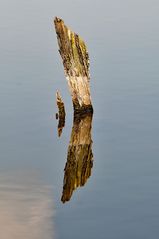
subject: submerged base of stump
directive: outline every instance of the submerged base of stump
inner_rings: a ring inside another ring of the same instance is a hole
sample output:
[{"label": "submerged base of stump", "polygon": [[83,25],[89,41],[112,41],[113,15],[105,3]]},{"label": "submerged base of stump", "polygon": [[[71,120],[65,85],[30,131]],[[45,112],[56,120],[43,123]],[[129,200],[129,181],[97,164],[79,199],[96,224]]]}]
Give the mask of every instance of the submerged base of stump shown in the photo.
[{"label": "submerged base of stump", "polygon": [[83,105],[82,107],[78,107],[77,105],[73,104],[74,112],[74,118],[81,117],[79,116],[83,117],[85,115],[91,113],[89,114],[93,114],[93,109],[92,105],[87,106]]}]

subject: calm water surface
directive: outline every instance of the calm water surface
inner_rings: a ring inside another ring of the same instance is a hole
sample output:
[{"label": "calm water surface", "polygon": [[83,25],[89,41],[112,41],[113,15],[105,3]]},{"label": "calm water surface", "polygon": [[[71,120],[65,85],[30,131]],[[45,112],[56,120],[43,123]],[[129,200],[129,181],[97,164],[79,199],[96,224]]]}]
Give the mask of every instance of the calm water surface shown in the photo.
[{"label": "calm water surface", "polygon": [[[155,0],[128,0],[114,1],[94,0],[59,1],[51,0],[41,1],[0,0],[0,216],[0,239],[20,238],[35,239],[70,239],[75,238],[82,239],[159,239],[159,147],[159,109],[159,33],[158,29],[159,17],[159,2]],[[64,170],[67,159],[67,155],[73,124],[72,107],[60,57],[57,50],[56,37],[52,23],[55,16],[62,17],[69,26],[83,37],[88,45],[91,62],[91,89],[94,111],[93,121],[90,125],[89,139],[93,156],[88,164],[88,173],[84,183],[75,181],[77,185],[85,184],[73,191],[69,201],[62,203]],[[60,139],[57,134],[57,130],[55,93],[58,88],[61,92],[66,106],[66,123]]]}]

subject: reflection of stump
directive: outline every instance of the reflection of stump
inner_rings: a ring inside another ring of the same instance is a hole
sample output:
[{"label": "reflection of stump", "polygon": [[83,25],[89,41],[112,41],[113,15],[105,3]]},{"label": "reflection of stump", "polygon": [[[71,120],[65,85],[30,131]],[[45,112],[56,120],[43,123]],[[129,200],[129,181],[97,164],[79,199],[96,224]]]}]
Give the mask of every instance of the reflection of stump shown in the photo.
[{"label": "reflection of stump", "polygon": [[62,133],[62,130],[65,125],[65,114],[66,116],[65,111],[65,109],[64,104],[62,100],[62,98],[59,92],[57,90],[56,95],[56,102],[58,107],[58,111],[59,111],[57,115],[56,113],[56,118],[59,119],[58,126],[58,136],[60,137]]},{"label": "reflection of stump", "polygon": [[72,98],[73,103],[74,111],[79,113],[82,112],[93,112],[93,110],[90,95],[90,89],[89,82],[90,78],[89,71],[89,58],[86,46],[84,42],[79,35],[78,35],[73,32],[66,26],[64,24],[63,20],[58,18],[55,18],[54,22],[57,35],[58,42],[60,55],[61,55],[63,62],[65,74],[67,79],[69,88]]},{"label": "reflection of stump", "polygon": [[80,186],[84,186],[84,185],[91,174],[91,170],[93,165],[93,163],[92,142],[91,135],[92,114],[88,114],[84,116],[79,118],[79,117],[74,118],[74,121],[72,129],[71,137],[68,149],[67,160],[64,171],[65,172],[64,177],[63,187],[63,191],[61,200],[63,203],[70,200],[71,197],[73,192],[76,188]]}]

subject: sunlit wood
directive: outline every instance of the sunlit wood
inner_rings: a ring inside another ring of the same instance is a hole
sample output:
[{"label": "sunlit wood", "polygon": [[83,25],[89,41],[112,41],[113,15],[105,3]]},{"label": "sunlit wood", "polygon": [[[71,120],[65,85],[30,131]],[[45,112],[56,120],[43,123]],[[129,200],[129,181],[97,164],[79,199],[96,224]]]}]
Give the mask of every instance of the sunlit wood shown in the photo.
[{"label": "sunlit wood", "polygon": [[89,57],[86,45],[79,35],[78,35],[72,31],[65,25],[63,20],[59,18],[56,17],[54,21],[58,42],[59,48],[59,52],[62,58],[63,62],[64,70],[68,84],[72,99],[74,110],[75,113],[86,112],[93,112],[93,109],[91,101],[90,92],[90,87],[89,80],[90,82],[89,65]]}]

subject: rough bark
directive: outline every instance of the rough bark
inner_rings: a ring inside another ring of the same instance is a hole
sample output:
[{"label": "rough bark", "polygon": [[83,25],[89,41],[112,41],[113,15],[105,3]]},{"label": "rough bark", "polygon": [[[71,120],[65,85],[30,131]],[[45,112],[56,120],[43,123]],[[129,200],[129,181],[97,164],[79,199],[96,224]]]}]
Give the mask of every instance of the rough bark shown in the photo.
[{"label": "rough bark", "polygon": [[57,90],[56,95],[56,101],[58,108],[58,116],[56,113],[56,118],[57,118],[59,119],[58,124],[58,136],[60,137],[62,133],[62,130],[65,125],[65,114],[66,116],[65,111],[65,107],[61,96],[59,92]]},{"label": "rough bark", "polygon": [[86,46],[84,42],[79,35],[78,35],[70,30],[64,23],[62,19],[56,17],[54,21],[56,33],[57,33],[57,36],[59,48],[59,52],[62,58],[64,67],[64,70],[68,84],[72,99],[74,110],[75,113],[86,112],[93,112],[93,109],[91,101],[90,92],[90,87],[89,80],[90,82],[89,65],[89,57],[88,52]]},{"label": "rough bark", "polygon": [[62,195],[61,200],[64,204],[67,201],[69,201],[73,193],[73,192],[77,187],[84,186],[87,180],[90,176],[91,174],[91,170],[93,166],[92,140],[91,136],[92,120],[92,114],[88,114],[75,118],[74,119],[72,130],[67,156],[67,160],[64,171],[63,191]]}]

